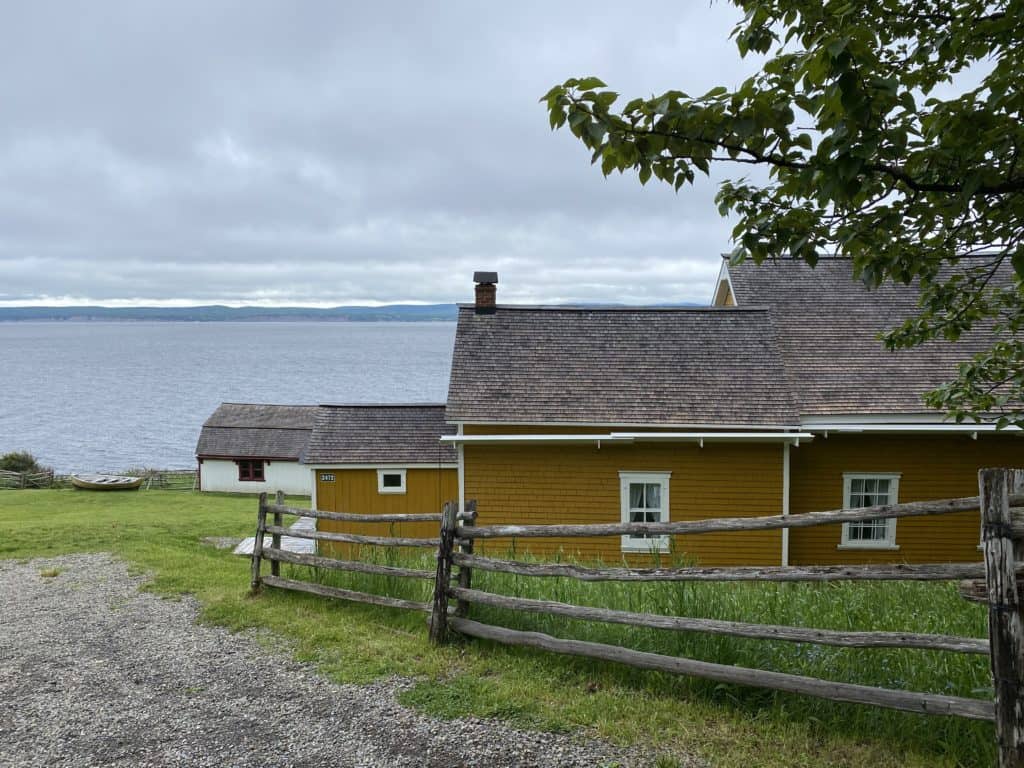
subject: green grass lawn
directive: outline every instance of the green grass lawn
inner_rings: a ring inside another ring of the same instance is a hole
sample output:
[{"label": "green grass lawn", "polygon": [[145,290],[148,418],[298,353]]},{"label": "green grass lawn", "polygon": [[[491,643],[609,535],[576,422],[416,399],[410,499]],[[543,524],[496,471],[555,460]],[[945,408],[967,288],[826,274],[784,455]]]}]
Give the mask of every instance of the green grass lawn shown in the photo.
[{"label": "green grass lawn", "polygon": [[[250,561],[200,543],[203,537],[251,536],[255,526],[256,498],[168,491],[93,493],[66,490],[0,491],[0,558],[33,558],[76,552],[111,552],[154,579],[149,588],[168,597],[193,594],[202,605],[202,620],[235,629],[260,628],[262,641],[278,645],[341,682],[366,682],[387,675],[416,676],[421,682],[402,697],[406,703],[439,716],[471,715],[502,718],[522,726],[555,730],[582,728],[617,743],[647,743],[670,754],[675,749],[697,753],[722,766],[982,766],[994,763],[993,730],[988,724],[914,715],[727,686],[479,642],[469,642],[438,649],[428,646],[423,615],[354,605],[271,589],[254,598],[248,594]],[[761,586],[574,585],[561,580],[531,580],[478,574],[477,586],[510,594],[718,618],[855,628],[890,629],[983,635],[984,612],[960,600],[951,585]],[[921,651],[826,649],[814,646],[714,638],[688,633],[665,633],[484,611],[474,615],[513,626],[752,666],[763,666],[846,680],[970,695],[985,695],[987,659]],[[391,591],[406,596],[409,581]]]}]

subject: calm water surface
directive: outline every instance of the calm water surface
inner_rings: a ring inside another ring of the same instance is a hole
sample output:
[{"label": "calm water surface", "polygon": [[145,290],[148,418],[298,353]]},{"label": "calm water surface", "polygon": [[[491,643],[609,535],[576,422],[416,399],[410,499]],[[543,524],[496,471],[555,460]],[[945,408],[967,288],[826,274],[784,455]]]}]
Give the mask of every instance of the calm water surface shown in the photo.
[{"label": "calm water surface", "polygon": [[221,401],[309,404],[339,402],[372,402],[445,401],[455,324],[451,323],[148,323],[53,323],[0,323],[0,452],[27,449],[60,472],[120,469],[141,466],[180,468],[194,466],[194,450],[201,425]]}]

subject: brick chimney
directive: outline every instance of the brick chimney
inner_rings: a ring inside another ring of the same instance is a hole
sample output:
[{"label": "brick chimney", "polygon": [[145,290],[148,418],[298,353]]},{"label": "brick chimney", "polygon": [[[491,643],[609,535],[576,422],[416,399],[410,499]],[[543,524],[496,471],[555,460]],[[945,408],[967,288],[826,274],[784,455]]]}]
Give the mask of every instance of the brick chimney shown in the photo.
[{"label": "brick chimney", "polygon": [[496,306],[496,285],[498,281],[497,272],[475,271],[473,278],[475,284],[475,314],[494,314]]}]

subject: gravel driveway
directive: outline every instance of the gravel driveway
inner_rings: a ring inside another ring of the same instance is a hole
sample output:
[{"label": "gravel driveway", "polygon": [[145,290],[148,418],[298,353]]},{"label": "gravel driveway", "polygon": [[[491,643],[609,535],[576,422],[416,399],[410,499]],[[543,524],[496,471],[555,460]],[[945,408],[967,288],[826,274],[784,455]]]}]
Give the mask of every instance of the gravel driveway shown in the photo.
[{"label": "gravel driveway", "polygon": [[[124,564],[106,555],[79,555],[20,563],[0,560],[0,766],[349,766],[398,768],[402,766],[649,766],[650,757],[569,736],[519,731],[495,722],[475,720],[438,721],[398,705],[394,696],[407,682],[393,680],[370,686],[337,685],[306,666],[262,648],[251,636],[195,624],[197,605],[192,599],[168,600],[137,590],[143,579],[129,576]],[[55,578],[40,575],[48,569],[61,570]]]}]

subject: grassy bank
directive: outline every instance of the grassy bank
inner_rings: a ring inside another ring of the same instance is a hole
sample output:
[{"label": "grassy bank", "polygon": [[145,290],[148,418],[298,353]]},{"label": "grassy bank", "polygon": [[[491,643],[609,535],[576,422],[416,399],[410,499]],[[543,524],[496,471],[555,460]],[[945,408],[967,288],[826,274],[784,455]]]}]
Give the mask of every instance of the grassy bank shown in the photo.
[{"label": "grassy bank", "polygon": [[[270,591],[255,599],[247,597],[248,561],[200,543],[202,538],[252,535],[256,504],[253,498],[168,492],[98,494],[67,491],[21,491],[0,493],[0,557],[43,557],[70,552],[109,551],[155,576],[151,588],[167,595],[194,594],[203,605],[203,619],[236,628],[266,628],[266,642],[283,642],[297,657],[314,662],[340,682],[364,682],[387,674],[418,675],[422,681],[405,696],[408,703],[441,716],[499,716],[525,726],[559,730],[584,727],[617,742],[638,742],[695,751],[722,766],[981,766],[993,763],[992,727],[951,718],[931,718],[732,687],[476,642],[438,650],[428,647],[422,616]],[[477,574],[476,585],[494,592],[661,613],[847,629],[893,629],[984,636],[984,613],[961,600],[950,585],[615,585]],[[652,631],[477,609],[475,616],[509,626],[730,663],[818,675],[832,679],[969,695],[986,695],[986,658],[906,650],[854,650]],[[332,582],[405,596],[425,597],[428,587],[328,575]]]}]

